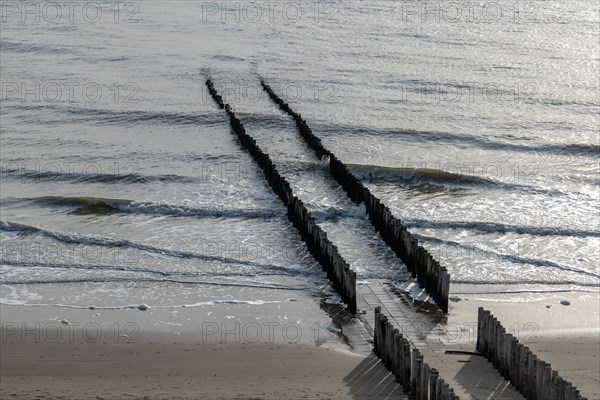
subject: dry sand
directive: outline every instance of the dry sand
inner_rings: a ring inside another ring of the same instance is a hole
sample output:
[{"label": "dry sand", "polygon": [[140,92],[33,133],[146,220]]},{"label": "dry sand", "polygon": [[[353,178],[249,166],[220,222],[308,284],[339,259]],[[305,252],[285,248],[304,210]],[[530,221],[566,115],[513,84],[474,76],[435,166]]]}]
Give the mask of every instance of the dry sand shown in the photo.
[{"label": "dry sand", "polygon": [[87,344],[53,345],[45,343],[4,345],[1,357],[2,374],[1,395],[3,399],[25,398],[36,399],[50,398],[81,399],[287,399],[350,399],[361,398],[384,399],[392,395],[399,399],[402,392],[378,360],[335,350],[304,345],[284,344],[211,344],[165,343],[164,338],[153,343],[91,345]]},{"label": "dry sand", "polygon": [[[596,293],[571,292],[561,293],[488,295],[463,296],[470,299],[452,303],[445,324],[451,335],[439,338],[450,348],[474,350],[476,345],[475,330],[470,330],[477,323],[477,308],[481,306],[492,312],[508,331],[515,335],[541,359],[551,364],[553,369],[576,386],[590,400],[600,400],[600,296]],[[465,363],[480,362],[481,356],[465,356],[455,355],[457,362],[462,362],[466,364],[451,377],[458,385],[468,381],[465,377],[465,372],[474,366]],[[561,300],[568,300],[571,305],[562,305]]]}]

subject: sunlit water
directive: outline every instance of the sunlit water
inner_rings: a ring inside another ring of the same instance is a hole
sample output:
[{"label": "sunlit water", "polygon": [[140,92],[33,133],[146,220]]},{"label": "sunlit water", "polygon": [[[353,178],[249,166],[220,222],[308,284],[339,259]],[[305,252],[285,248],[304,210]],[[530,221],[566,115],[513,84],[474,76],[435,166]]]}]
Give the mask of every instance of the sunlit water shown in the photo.
[{"label": "sunlit water", "polygon": [[598,99],[600,58],[597,1],[488,3],[469,11],[468,3],[379,1],[256,3],[181,1],[101,2],[102,12],[91,6],[72,9],[40,3],[4,6],[1,27],[2,133],[2,267],[3,298],[27,302],[26,285],[72,282],[91,283],[125,288],[133,282],[160,282],[177,288],[212,285],[327,292],[327,281],[286,218],[285,209],[269,188],[259,170],[230,134],[226,116],[210,99],[203,83],[209,75],[246,127],[275,162],[361,278],[407,280],[406,271],[365,220],[364,208],[354,206],[327,175],[326,160],[319,160],[301,142],[290,119],[271,104],[258,83],[262,77],[303,116],[327,148],[348,164],[451,272],[453,282],[467,284],[474,293],[485,283],[547,291],[563,287],[587,291],[598,287],[600,254]]}]

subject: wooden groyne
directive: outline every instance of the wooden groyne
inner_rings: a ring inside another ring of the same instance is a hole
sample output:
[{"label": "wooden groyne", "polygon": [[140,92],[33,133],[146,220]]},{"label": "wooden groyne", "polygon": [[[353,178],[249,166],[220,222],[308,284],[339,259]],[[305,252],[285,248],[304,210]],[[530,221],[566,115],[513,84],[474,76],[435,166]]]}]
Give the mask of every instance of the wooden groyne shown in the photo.
[{"label": "wooden groyne", "polygon": [[397,382],[410,392],[410,398],[417,400],[459,400],[458,396],[454,394],[454,390],[440,377],[438,371],[425,363],[423,357],[417,348],[412,348],[408,339],[388,320],[387,316],[383,315],[380,307],[375,307],[374,334],[374,352],[394,375]]},{"label": "wooden groyne", "polygon": [[524,397],[529,400],[585,400],[578,390],[569,382],[559,376],[557,371],[553,370],[550,364],[545,362],[532,353],[529,348],[520,343],[517,338],[510,334],[490,312],[480,307],[478,311],[478,321],[477,350],[489,360],[505,379],[509,380]]},{"label": "wooden groyne", "polygon": [[229,105],[224,103],[222,98],[214,87],[212,81],[208,78],[206,85],[214,101],[229,115],[232,132],[236,134],[243,148],[247,150],[262,170],[271,188],[283,202],[287,208],[288,218],[299,231],[310,252],[321,265],[331,282],[333,287],[340,295],[351,313],[356,313],[356,273],[351,269],[346,261],[340,254],[336,246],[327,238],[327,234],[317,224],[300,199],[294,196],[290,186],[286,179],[280,175],[275,165],[267,154],[260,149],[254,138],[247,134],[243,125]]},{"label": "wooden groyne", "polygon": [[403,262],[412,274],[416,278],[420,288],[424,289],[435,301],[444,313],[448,313],[448,304],[450,276],[446,268],[442,266],[433,258],[429,252],[419,245],[417,240],[383,202],[371,193],[369,189],[357,178],[351,173],[350,169],[331,152],[322,145],[321,140],[312,131],[300,114],[293,111],[265,82],[261,81],[262,86],[269,96],[280,108],[294,119],[300,134],[309,147],[314,150],[319,159],[324,156],[329,157],[330,163],[329,171],[332,176],[343,188],[351,200],[358,204],[364,203],[369,219],[382,238]]}]

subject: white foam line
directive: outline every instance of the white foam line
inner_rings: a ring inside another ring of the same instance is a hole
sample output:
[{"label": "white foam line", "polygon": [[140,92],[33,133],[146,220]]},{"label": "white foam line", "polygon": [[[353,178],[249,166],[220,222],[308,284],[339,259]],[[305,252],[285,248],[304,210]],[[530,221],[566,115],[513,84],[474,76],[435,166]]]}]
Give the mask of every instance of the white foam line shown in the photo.
[{"label": "white foam line", "polygon": [[[132,305],[108,306],[97,306],[93,305],[85,306],[79,306],[63,304],[41,303],[27,303],[17,300],[0,298],[0,304],[12,306],[39,307],[47,306],[74,309],[105,310],[113,310],[140,309],[140,305],[136,304]],[[218,299],[209,301],[190,304],[170,305],[147,306],[148,309],[153,308],[171,308],[190,307],[211,306],[227,304],[228,305],[260,305],[298,301],[297,299],[291,298],[290,299],[273,301],[259,300],[238,300],[234,299],[222,300]]]}]

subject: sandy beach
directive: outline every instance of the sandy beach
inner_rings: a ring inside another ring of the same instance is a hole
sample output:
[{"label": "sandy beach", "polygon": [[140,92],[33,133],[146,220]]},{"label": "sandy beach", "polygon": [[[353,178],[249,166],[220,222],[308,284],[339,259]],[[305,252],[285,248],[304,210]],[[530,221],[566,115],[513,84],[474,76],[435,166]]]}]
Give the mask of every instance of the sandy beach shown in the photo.
[{"label": "sandy beach", "polygon": [[[137,308],[113,309],[46,306],[1,305],[0,309],[2,318],[1,397],[8,399],[64,398],[97,399],[193,399],[383,399],[402,396],[402,389],[374,356],[357,347],[353,348],[319,304],[319,299],[296,295],[294,301],[253,304],[232,301],[191,307],[152,307],[144,311]],[[598,295],[559,294],[518,302],[485,301],[485,296],[470,296],[452,304],[450,312],[442,323],[449,335],[439,338],[450,348],[472,351],[475,347],[473,326],[478,305],[490,310],[507,326],[519,331],[520,339],[591,399],[599,399],[600,355],[598,308]],[[476,367],[485,360],[479,356],[456,355],[445,357],[446,363],[440,371],[452,385],[466,389],[486,384]],[[344,330],[344,314],[338,311],[333,319]],[[562,306],[559,299],[570,299],[571,306]],[[210,298],[215,293],[204,293],[201,297]],[[500,391],[491,398],[503,398]]]},{"label": "sandy beach", "polygon": [[[600,400],[600,126],[599,111],[600,21],[599,0],[470,2],[405,0],[256,2],[168,1],[0,1],[0,399],[95,399],[374,400],[430,397],[432,384],[448,398],[495,400],[551,400],[559,389],[571,400],[579,389],[584,400]],[[487,334],[476,351],[478,308],[486,309]]]},{"label": "sandy beach", "polygon": [[[453,303],[446,322],[449,336],[440,338],[448,347],[469,350],[475,350],[476,337],[471,335],[474,331],[466,331],[467,327],[472,328],[477,321],[477,308],[481,306],[491,311],[507,330],[514,335],[541,359],[551,364],[553,369],[557,370],[561,376],[573,383],[588,399],[600,399],[600,297],[594,293],[572,292],[530,293],[497,295],[466,295],[463,300]],[[473,360],[480,356],[464,357],[456,356],[456,360]],[[454,376],[457,383],[463,378],[460,372]],[[570,305],[561,305],[565,299]],[[462,290],[457,284],[456,293]]]},{"label": "sandy beach", "polygon": [[332,349],[321,349],[313,346],[286,344],[267,345],[219,344],[203,345],[199,344],[169,343],[159,340],[153,343],[135,344],[86,345],[12,344],[3,346],[1,397],[8,399],[62,398],[93,399],[341,399],[365,398],[384,399],[393,394],[401,395],[400,389],[378,360]]},{"label": "sandy beach", "polygon": [[[320,299],[296,292],[280,293],[216,289],[190,295],[179,293],[186,307],[151,304],[145,312],[136,307],[115,309],[96,306],[92,310],[82,305],[76,308],[51,305],[25,306],[1,305],[2,335],[0,398],[5,399],[73,398],[82,399],[284,399],[319,399],[388,398],[391,394],[400,395],[402,391],[378,360],[371,355],[354,351],[345,342],[329,315],[320,307]],[[141,289],[120,304],[138,304],[144,301],[149,302]],[[96,304],[114,304],[112,295],[105,295],[104,300],[96,299]],[[249,300],[261,297],[262,303]]]}]

